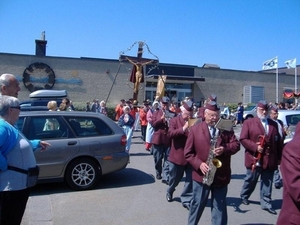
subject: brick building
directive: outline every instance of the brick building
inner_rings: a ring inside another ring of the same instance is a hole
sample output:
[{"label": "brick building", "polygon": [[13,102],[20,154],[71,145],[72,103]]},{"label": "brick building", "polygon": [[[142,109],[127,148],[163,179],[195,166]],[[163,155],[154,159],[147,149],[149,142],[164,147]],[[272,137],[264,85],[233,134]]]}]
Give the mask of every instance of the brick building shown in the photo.
[{"label": "brick building", "polygon": [[[129,83],[129,79],[132,66],[129,62],[124,62],[120,63],[119,59],[82,58],[56,57],[46,55],[46,40],[36,40],[36,54],[32,55],[0,53],[0,74],[7,73],[12,73],[17,77],[21,84],[21,90],[19,94],[19,100],[26,100],[31,91],[40,88],[48,88],[56,90],[63,89],[67,90],[70,98],[74,102],[84,102],[93,100],[94,98],[107,101],[108,105],[114,105],[118,103],[121,98],[130,99],[133,95],[133,83]],[[163,73],[167,76],[166,85],[166,89],[171,98],[175,93],[179,100],[186,96],[193,96],[195,101],[199,102],[201,98],[206,99],[212,92],[218,96],[218,102],[236,103],[239,102],[249,103],[250,101],[245,98],[245,87],[252,87],[260,90],[259,96],[255,96],[251,100],[256,101],[255,97],[260,99],[263,98],[269,101],[275,102],[276,98],[276,75],[275,71],[247,71],[224,69],[212,64],[205,64],[201,67],[190,65],[167,64],[160,62],[158,67],[148,72],[152,65],[145,65],[143,69],[147,72],[144,83],[141,83],[138,97],[138,101],[141,102],[145,99],[153,99],[155,95],[158,77]],[[295,83],[294,69],[279,68],[279,73],[278,77],[279,101],[283,101],[282,95],[283,89],[289,87],[294,89]]]}]

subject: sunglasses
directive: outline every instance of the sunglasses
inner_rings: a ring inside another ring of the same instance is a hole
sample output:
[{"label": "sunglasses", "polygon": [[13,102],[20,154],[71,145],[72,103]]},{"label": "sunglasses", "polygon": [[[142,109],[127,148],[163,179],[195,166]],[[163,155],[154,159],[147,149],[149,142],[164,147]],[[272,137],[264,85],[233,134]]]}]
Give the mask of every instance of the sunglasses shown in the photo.
[{"label": "sunglasses", "polygon": [[19,106],[11,106],[10,108],[20,109],[19,110],[22,108]]}]

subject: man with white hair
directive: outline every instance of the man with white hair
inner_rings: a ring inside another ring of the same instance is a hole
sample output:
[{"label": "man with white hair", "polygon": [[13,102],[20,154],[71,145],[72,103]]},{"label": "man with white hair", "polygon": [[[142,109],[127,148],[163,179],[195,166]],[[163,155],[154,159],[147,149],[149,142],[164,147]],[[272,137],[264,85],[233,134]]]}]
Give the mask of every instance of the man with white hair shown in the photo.
[{"label": "man with white hair", "polygon": [[20,90],[20,86],[19,82],[13,74],[11,74],[5,73],[0,76],[0,91],[1,95],[5,95],[12,96],[17,98],[18,97],[18,93],[21,89]]},{"label": "man with white hair", "polygon": [[[218,225],[228,224],[228,220],[226,199],[228,188],[231,178],[231,156],[240,150],[240,145],[232,129],[229,131],[222,131],[215,127],[220,117],[220,109],[216,102],[212,101],[206,104],[204,112],[204,121],[196,124],[190,128],[190,132],[187,139],[184,150],[185,157],[188,162],[193,167],[192,176],[193,182],[192,186],[193,190],[193,196],[190,205],[188,224],[191,225],[197,225],[205,209],[208,198],[211,192],[211,224]],[[212,168],[211,165],[213,158],[218,159],[221,164],[221,167],[217,168],[215,174],[210,172]],[[207,180],[212,180],[211,184],[205,181]]]},{"label": "man with white hair", "polygon": [[245,149],[245,157],[246,177],[240,195],[242,204],[249,205],[249,199],[255,188],[259,178],[261,176],[260,187],[260,202],[261,208],[271,214],[276,215],[276,211],[272,208],[271,199],[273,178],[274,172],[278,167],[278,163],[280,162],[283,144],[278,130],[278,126],[276,122],[268,118],[268,105],[266,101],[262,100],[257,103],[257,116],[244,122],[240,136],[240,141]]}]

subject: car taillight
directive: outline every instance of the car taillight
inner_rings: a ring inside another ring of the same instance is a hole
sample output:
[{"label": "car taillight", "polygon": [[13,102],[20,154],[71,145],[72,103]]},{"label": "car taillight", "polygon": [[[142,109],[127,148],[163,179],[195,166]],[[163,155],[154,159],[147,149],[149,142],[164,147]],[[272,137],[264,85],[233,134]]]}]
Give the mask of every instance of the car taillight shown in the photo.
[{"label": "car taillight", "polygon": [[122,146],[126,146],[127,142],[127,138],[126,135],[123,135],[121,139],[121,144]]}]

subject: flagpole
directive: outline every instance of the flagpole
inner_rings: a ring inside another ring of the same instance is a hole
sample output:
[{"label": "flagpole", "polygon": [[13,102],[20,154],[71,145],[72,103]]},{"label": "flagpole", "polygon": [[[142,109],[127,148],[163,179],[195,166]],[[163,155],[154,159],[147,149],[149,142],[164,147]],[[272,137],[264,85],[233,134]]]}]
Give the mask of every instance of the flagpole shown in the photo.
[{"label": "flagpole", "polygon": [[277,59],[276,74],[276,103],[279,103],[278,98],[278,57],[276,57]]},{"label": "flagpole", "polygon": [[[295,94],[299,95],[298,94],[297,87],[297,67],[295,64]],[[298,101],[298,98],[295,98],[295,102],[297,105]]]}]

